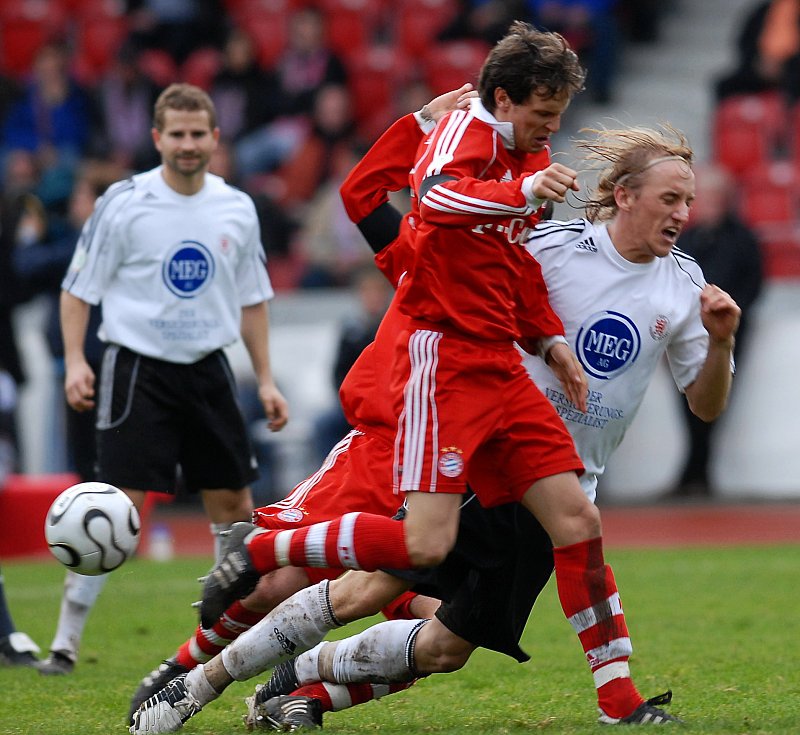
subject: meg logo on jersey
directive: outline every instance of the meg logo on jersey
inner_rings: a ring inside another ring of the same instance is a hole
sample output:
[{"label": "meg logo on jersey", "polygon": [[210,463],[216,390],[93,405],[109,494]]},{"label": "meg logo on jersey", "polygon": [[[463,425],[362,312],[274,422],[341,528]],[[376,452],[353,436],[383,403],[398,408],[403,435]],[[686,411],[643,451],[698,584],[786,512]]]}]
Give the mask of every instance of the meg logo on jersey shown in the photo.
[{"label": "meg logo on jersey", "polygon": [[170,291],[181,298],[193,298],[203,292],[213,279],[215,267],[213,258],[208,248],[196,241],[185,240],[172,247],[164,260],[162,275],[165,284]]},{"label": "meg logo on jersey", "polygon": [[594,314],[587,319],[579,330],[576,342],[577,355],[587,374],[600,379],[612,379],[626,370],[633,364],[639,354],[641,343],[640,335],[633,321],[621,313],[610,311],[602,311]]}]

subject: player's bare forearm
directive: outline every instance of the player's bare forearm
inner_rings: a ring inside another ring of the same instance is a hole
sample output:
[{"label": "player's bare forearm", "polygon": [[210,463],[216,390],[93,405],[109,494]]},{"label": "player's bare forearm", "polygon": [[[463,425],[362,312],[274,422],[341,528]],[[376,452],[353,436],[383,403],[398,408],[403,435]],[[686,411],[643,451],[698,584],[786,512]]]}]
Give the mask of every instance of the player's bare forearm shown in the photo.
[{"label": "player's bare forearm", "polygon": [[732,383],[731,360],[737,331],[741,315],[741,311],[731,296],[714,285],[707,285],[702,292],[700,298],[702,321],[709,334],[709,347],[705,362],[697,378],[686,390],[686,395],[691,411],[703,421],[711,421],[717,418],[726,407]]},{"label": "player's bare forearm", "polygon": [[276,385],[272,376],[269,348],[269,315],[267,302],[260,303],[242,308],[241,336],[252,362],[258,385],[258,394],[268,421],[268,426],[271,431],[278,431],[284,427],[289,420],[288,404]]},{"label": "player's bare forearm", "polygon": [[66,399],[71,408],[79,412],[89,410],[94,407],[95,383],[95,374],[86,361],[84,350],[85,338],[89,322],[90,304],[66,291],[62,291],[60,298],[60,317],[65,359],[65,376],[64,387]]},{"label": "player's bare forearm", "polygon": [[546,362],[561,383],[569,400],[580,410],[585,412],[587,408],[588,382],[586,375],[576,356],[566,344],[556,343],[549,350],[546,356]]}]

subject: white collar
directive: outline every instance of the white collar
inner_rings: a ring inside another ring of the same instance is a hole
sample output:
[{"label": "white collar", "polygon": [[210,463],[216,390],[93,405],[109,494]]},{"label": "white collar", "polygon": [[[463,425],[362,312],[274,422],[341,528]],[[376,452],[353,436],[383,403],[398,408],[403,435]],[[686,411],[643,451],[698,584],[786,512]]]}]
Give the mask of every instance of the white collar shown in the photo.
[{"label": "white collar", "polygon": [[470,105],[470,113],[477,119],[491,126],[500,136],[505,148],[511,150],[515,149],[515,144],[513,124],[510,122],[502,122],[497,120],[492,113],[487,110],[479,98],[472,98]]}]

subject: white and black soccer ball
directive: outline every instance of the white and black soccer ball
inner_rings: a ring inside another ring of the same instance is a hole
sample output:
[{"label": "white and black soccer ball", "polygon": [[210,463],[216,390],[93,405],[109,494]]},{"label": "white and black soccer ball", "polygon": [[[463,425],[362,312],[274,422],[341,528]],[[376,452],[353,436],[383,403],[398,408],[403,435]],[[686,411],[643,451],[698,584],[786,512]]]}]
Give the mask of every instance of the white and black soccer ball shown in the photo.
[{"label": "white and black soccer ball", "polygon": [[116,569],[135,553],[140,535],[140,518],[136,508],[128,496],[118,488],[103,482],[83,482],[66,489],[52,503],[45,521],[45,536],[51,552],[67,568],[84,575],[100,575]]}]

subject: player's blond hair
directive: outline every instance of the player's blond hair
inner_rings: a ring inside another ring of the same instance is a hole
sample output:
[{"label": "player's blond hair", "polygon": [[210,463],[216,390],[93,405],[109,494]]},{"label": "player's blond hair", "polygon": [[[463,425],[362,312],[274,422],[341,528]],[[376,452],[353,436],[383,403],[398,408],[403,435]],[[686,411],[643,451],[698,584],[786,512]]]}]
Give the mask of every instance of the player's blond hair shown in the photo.
[{"label": "player's blond hair", "polygon": [[668,160],[680,160],[686,163],[688,177],[691,171],[693,152],[684,134],[667,123],[656,129],[637,127],[622,129],[582,129],[582,133],[589,133],[592,137],[575,141],[576,148],[584,152],[583,158],[591,168],[598,171],[597,182],[586,205],[586,216],[591,222],[609,220],[617,214],[617,207],[614,194],[617,185],[636,189],[640,188],[645,179],[646,172],[657,163]]},{"label": "player's blond hair", "polygon": [[211,130],[215,129],[217,125],[215,106],[209,95],[197,86],[184,83],[176,83],[170,85],[162,91],[155,103],[154,109],[153,126],[160,131],[164,131],[165,121],[165,114],[168,109],[193,112],[200,111],[207,111]]}]

